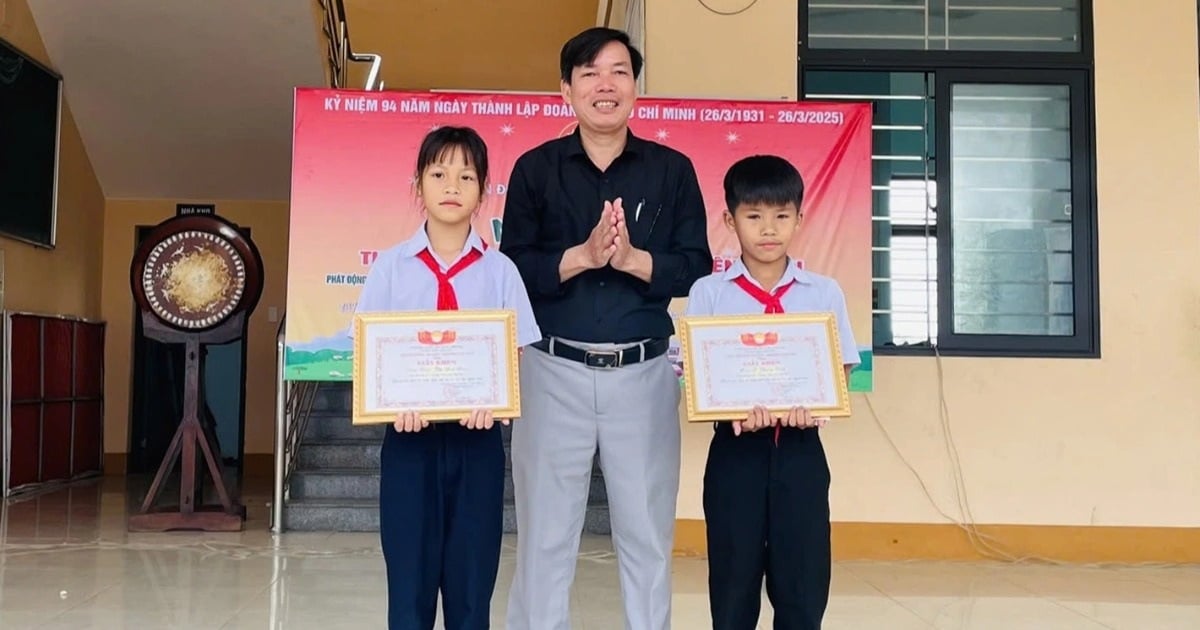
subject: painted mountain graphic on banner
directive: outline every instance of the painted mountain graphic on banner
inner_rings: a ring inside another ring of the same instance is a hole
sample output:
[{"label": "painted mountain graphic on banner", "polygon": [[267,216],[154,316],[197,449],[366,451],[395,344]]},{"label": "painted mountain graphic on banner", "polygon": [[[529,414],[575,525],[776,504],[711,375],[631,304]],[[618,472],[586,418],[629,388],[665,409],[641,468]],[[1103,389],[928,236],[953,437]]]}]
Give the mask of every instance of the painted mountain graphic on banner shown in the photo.
[{"label": "painted mountain graphic on banner", "polygon": [[352,376],[353,364],[353,342],[348,332],[317,338],[305,343],[287,343],[285,361],[288,374],[296,380],[346,380]]}]

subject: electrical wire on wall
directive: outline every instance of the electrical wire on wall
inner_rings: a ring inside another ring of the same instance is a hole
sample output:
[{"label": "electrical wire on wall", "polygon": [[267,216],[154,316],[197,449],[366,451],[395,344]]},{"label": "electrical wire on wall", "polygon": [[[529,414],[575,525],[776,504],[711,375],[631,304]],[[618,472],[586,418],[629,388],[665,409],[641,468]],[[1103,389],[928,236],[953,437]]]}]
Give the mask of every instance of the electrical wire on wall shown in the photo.
[{"label": "electrical wire on wall", "polygon": [[1150,562],[1138,563],[1118,562],[1102,562],[1084,563],[1040,555],[1019,553],[994,536],[980,531],[970,506],[959,454],[952,434],[950,413],[945,392],[945,375],[942,357],[934,345],[937,379],[937,392],[939,407],[939,421],[942,431],[943,444],[950,462],[955,485],[954,492],[960,518],[953,516],[940,507],[920,474],[894,441],[875,409],[870,395],[862,395],[872,419],[889,445],[917,482],[930,505],[947,521],[964,531],[973,550],[982,557],[1012,563],[1035,562],[1053,565],[1080,567],[1127,566],[1150,567],[1176,567],[1184,564],[1179,562]]},{"label": "electrical wire on wall", "polygon": [[758,0],[750,0],[746,5],[739,9],[724,11],[712,8],[705,0],[696,0],[700,5],[708,11],[717,15],[726,16],[731,16],[740,14],[748,10],[757,4]]},{"label": "electrical wire on wall", "polygon": [[[870,395],[862,395],[872,419],[895,454],[913,476],[929,503],[940,516],[964,531],[973,550],[982,557],[1010,562],[1036,561],[1051,564],[1068,564],[1078,567],[1080,563],[1037,555],[1016,553],[996,537],[980,531],[969,502],[965,479],[957,446],[953,437],[950,414],[945,391],[945,376],[942,358],[935,343],[933,347],[937,373],[938,414],[943,443],[952,471],[955,499],[960,517],[950,515],[938,505],[923,478],[894,441],[875,409]],[[757,4],[758,0],[751,0],[740,8],[732,10],[720,10],[713,7],[705,0],[696,0],[702,7],[711,13],[722,16],[733,16],[746,12]],[[1154,566],[1175,566],[1176,563],[1145,563]]]}]

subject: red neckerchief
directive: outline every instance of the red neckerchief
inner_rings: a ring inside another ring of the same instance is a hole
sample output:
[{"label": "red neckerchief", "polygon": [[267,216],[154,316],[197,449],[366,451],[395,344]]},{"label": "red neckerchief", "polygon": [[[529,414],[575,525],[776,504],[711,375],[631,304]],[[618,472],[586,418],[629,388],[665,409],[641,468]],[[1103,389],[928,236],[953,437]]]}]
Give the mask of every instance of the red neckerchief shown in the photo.
[{"label": "red neckerchief", "polygon": [[[450,310],[459,310],[455,291],[449,280],[469,266],[482,258],[483,254],[480,250],[473,248],[444,273],[443,273],[429,248],[425,248],[417,256],[434,274],[437,280],[438,287],[437,310],[441,311]],[[487,244],[483,242],[483,250],[487,248]]]},{"label": "red neckerchief", "polygon": [[[746,293],[765,306],[764,313],[771,314],[785,313],[780,299],[795,283],[794,281],[777,288],[770,293],[751,282],[744,273],[735,278],[734,282]],[[781,431],[781,424],[777,422],[775,428],[775,442],[778,446]]]}]

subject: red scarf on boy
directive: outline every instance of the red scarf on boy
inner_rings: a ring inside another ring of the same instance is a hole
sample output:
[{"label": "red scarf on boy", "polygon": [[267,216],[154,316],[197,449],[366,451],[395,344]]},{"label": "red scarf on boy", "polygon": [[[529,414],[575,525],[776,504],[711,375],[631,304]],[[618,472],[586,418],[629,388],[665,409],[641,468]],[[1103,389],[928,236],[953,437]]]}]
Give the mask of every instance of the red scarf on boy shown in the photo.
[{"label": "red scarf on boy", "polygon": [[[744,273],[733,280],[743,291],[765,306],[764,314],[774,314],[785,313],[781,301],[783,296],[795,282],[790,282],[769,293],[752,282]],[[781,431],[781,424],[777,422],[775,428],[775,442],[778,446]]]}]

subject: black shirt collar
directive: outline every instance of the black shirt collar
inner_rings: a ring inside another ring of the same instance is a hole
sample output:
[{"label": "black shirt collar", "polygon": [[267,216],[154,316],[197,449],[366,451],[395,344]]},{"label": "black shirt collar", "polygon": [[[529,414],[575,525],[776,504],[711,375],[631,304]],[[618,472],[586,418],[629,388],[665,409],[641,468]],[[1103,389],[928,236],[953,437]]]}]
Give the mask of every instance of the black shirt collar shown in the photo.
[{"label": "black shirt collar", "polygon": [[[581,132],[577,124],[575,129],[567,138],[566,153],[568,157],[581,156],[579,155],[587,156],[582,144]],[[641,154],[644,150],[646,141],[633,134],[627,127],[626,134],[626,142],[621,155],[629,154],[636,155]]]}]

